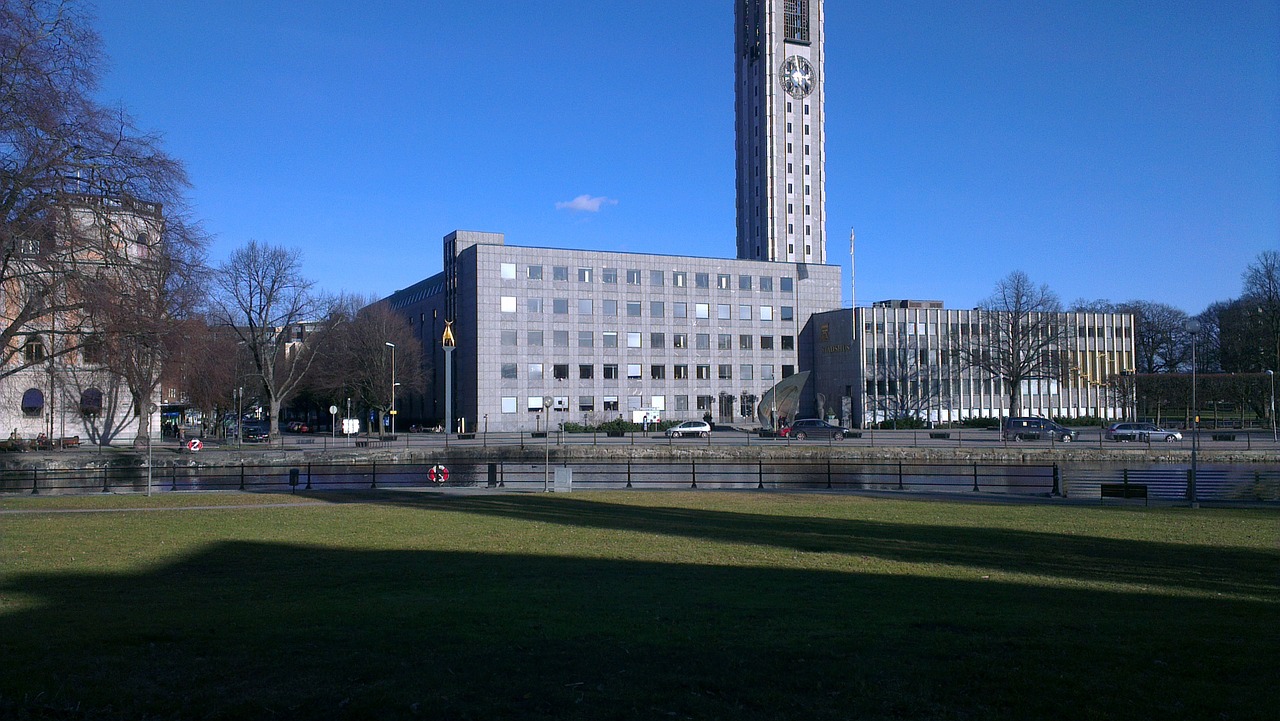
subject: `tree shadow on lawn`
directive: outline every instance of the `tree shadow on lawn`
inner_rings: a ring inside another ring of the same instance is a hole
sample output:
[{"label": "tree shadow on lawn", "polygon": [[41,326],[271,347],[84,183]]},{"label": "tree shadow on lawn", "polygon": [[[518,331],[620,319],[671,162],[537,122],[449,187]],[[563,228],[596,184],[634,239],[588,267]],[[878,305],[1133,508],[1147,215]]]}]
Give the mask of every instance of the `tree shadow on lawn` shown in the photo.
[{"label": "tree shadow on lawn", "polygon": [[[1016,583],[808,570],[715,566],[475,552],[365,551],[228,541],[142,574],[12,574],[0,588],[0,596],[35,604],[0,616],[0,716],[66,718],[511,718],[534,719],[712,718],[731,719],[964,718],[1265,718],[1276,706],[1273,659],[1279,624],[1276,603],[1042,587]],[[806,525],[795,519],[633,508],[638,529],[758,542],[800,547],[925,558],[925,548],[901,549],[920,529],[879,524]],[[590,509],[601,504],[546,499],[496,504],[467,501],[471,511],[543,519],[594,512],[604,527],[628,526],[626,508]],[[941,535],[923,541],[969,564],[981,538]],[[864,534],[848,548],[833,548],[839,534]],[[993,539],[1012,545],[1017,534]]]},{"label": "tree shadow on lawn", "polygon": [[662,508],[539,494],[509,494],[489,496],[448,496],[391,492],[365,495],[316,494],[335,503],[371,499],[389,505],[466,513],[596,529],[664,534],[717,543],[765,545],[802,552],[859,555],[890,561],[949,565],[1011,573],[1038,575],[1073,582],[1123,583],[1162,592],[1235,595],[1257,599],[1280,599],[1280,548],[1272,551],[1082,536],[994,528],[903,524],[867,520],[789,516],[688,508]]}]

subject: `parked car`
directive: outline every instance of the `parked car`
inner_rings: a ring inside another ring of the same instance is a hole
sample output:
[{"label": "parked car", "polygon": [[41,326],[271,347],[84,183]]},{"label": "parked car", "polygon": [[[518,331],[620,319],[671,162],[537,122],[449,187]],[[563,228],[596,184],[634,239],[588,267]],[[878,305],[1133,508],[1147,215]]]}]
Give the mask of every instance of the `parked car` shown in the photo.
[{"label": "parked car", "polygon": [[1036,417],[1012,417],[1004,419],[1002,426],[1002,438],[1006,441],[1020,441],[1048,439],[1064,443],[1072,442],[1076,436],[1076,432],[1047,419]]},{"label": "parked car", "polygon": [[831,424],[821,419],[798,419],[779,430],[779,436],[804,440],[809,437],[822,438],[843,439],[853,432],[850,429]]},{"label": "parked car", "polygon": [[244,442],[261,442],[266,443],[270,441],[270,423],[261,421],[254,421],[250,422],[245,422],[242,427],[242,437]]},{"label": "parked car", "polygon": [[289,432],[300,433],[307,433],[311,431],[311,428],[305,423],[298,421],[292,421],[285,427]]},{"label": "parked car", "polygon": [[1130,441],[1149,442],[1153,440],[1162,440],[1166,442],[1174,442],[1183,440],[1180,432],[1161,428],[1153,424],[1132,422],[1111,424],[1105,431],[1103,436],[1108,440],[1117,442]]},{"label": "parked car", "polygon": [[698,420],[693,421],[687,421],[675,426],[669,428],[665,431],[665,435],[669,438],[691,436],[696,436],[705,438],[710,436],[712,428],[708,422]]}]

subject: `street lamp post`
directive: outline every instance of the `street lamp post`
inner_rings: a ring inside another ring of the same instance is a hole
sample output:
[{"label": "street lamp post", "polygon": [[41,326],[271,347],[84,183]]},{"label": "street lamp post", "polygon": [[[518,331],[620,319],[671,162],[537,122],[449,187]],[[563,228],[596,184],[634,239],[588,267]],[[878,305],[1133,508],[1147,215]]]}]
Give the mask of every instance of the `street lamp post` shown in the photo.
[{"label": "street lamp post", "polygon": [[1269,369],[1265,372],[1268,374],[1271,388],[1270,411],[1271,423],[1273,431],[1273,442],[1277,441],[1276,397],[1275,388],[1275,375],[1274,370]]},{"label": "street lamp post", "polygon": [[1191,395],[1193,419],[1192,436],[1191,470],[1188,482],[1188,498],[1193,508],[1198,508],[1197,487],[1197,463],[1199,422],[1196,389],[1197,360],[1196,355],[1197,336],[1200,329],[1200,322],[1194,318],[1186,321],[1184,328],[1191,336],[1192,352],[1192,374]]},{"label": "street lamp post", "polygon": [[390,424],[390,432],[393,437],[395,434],[396,406],[395,401],[395,391],[397,384],[395,380],[395,353],[396,345],[391,342],[385,342],[384,345],[391,348],[391,392],[390,409],[389,413],[391,417]]},{"label": "street lamp post", "polygon": [[453,427],[452,412],[452,354],[456,346],[456,341],[452,329],[452,321],[446,320],[442,340],[442,346],[445,353],[445,386],[444,390],[445,400],[445,421],[444,428],[446,443]]},{"label": "street lamp post", "polygon": [[552,404],[552,398],[546,395],[543,399],[543,408],[546,419],[544,426],[544,492],[549,492],[549,440],[550,436],[549,429],[549,411]]}]

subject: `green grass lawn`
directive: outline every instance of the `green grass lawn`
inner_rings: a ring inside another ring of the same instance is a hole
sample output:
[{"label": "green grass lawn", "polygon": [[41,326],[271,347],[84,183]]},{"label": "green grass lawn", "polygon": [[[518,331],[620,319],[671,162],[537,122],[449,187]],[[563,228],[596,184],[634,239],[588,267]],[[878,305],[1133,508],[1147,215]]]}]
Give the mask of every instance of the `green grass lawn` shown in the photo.
[{"label": "green grass lawn", "polygon": [[0,718],[117,719],[337,718],[554,719],[1095,719],[1271,719],[1280,705],[1280,513],[1248,510],[952,503],[813,494],[715,493],[706,491],[448,496],[396,492],[299,496],[254,494],[0,498],[0,510],[117,509],[101,513],[0,514]]}]

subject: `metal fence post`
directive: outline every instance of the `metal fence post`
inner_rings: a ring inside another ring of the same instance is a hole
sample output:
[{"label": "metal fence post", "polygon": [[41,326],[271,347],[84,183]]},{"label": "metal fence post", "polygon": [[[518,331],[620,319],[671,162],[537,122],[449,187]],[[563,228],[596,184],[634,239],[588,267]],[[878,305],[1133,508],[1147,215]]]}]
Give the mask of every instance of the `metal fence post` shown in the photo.
[{"label": "metal fence post", "polygon": [[1052,488],[1051,495],[1056,497],[1061,495],[1060,486],[1060,472],[1059,465],[1055,462],[1052,468]]},{"label": "metal fence post", "polygon": [[831,461],[829,456],[826,463],[827,489],[832,489],[832,474]]},{"label": "metal fence post", "polygon": [[372,461],[371,484],[370,489],[376,489],[377,464],[375,460],[373,463]]},{"label": "metal fence post", "polygon": [[973,465],[973,492],[979,492],[978,467],[976,461]]},{"label": "metal fence post", "polygon": [[312,490],[312,478],[311,465],[309,462],[306,467],[307,477],[307,483],[304,490]]},{"label": "metal fence post", "polygon": [[691,488],[697,488],[696,476],[697,474],[697,465],[696,460],[691,461],[692,473],[692,481]]},{"label": "metal fence post", "polygon": [[758,489],[762,490],[764,489],[763,480],[763,464],[762,460],[758,460]]},{"label": "metal fence post", "polygon": [[32,479],[33,481],[31,494],[39,494],[38,487],[37,488],[38,480],[38,469],[32,468]]},{"label": "metal fence post", "polygon": [[176,466],[170,466],[171,476],[171,491],[177,491],[176,476]]},{"label": "metal fence post", "polygon": [[626,488],[632,488],[632,463],[631,459],[627,459],[627,476]]},{"label": "metal fence post", "polygon": [[240,483],[239,490],[244,491],[245,489],[245,472],[244,463],[242,459],[240,466]]},{"label": "metal fence post", "polygon": [[898,490],[904,490],[903,479],[903,465],[902,461],[898,461],[897,466],[898,486]]},{"label": "metal fence post", "polygon": [[110,492],[109,485],[109,470],[106,466],[101,470],[103,470],[103,493],[107,493]]}]

